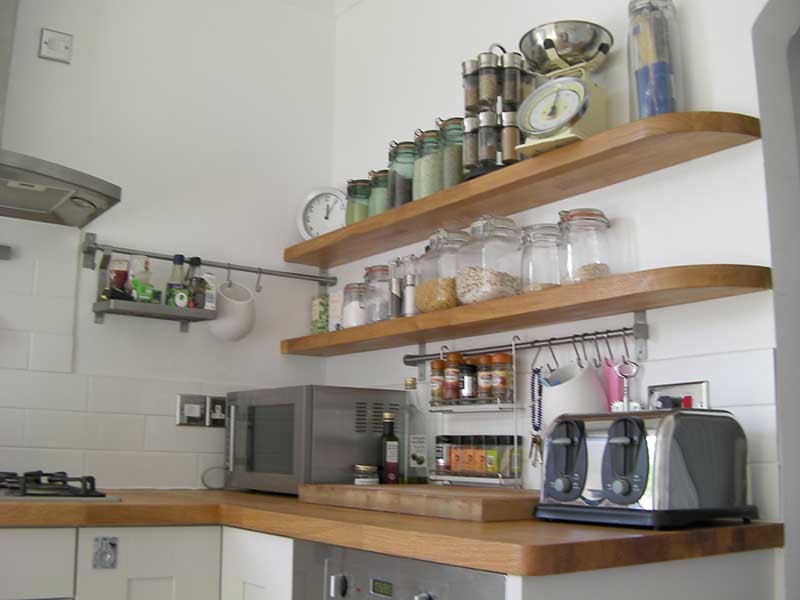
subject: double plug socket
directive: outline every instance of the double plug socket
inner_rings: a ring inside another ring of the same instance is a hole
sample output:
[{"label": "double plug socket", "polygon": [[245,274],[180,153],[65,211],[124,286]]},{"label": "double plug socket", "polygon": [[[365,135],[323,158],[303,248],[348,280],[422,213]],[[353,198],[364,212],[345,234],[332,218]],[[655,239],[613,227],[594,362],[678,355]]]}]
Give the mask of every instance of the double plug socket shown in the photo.
[{"label": "double plug socket", "polygon": [[176,425],[183,426],[225,427],[226,413],[226,398],[218,396],[209,396],[190,394],[179,394],[177,398],[176,415]]}]

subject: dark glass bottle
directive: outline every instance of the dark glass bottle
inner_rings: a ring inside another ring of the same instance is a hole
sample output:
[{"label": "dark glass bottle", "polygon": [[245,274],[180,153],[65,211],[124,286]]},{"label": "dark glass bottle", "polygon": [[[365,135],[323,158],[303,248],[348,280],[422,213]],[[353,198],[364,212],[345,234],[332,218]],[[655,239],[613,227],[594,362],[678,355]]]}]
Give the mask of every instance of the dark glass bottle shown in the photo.
[{"label": "dark glass bottle", "polygon": [[387,412],[383,414],[383,434],[380,440],[380,450],[381,454],[380,471],[380,480],[382,484],[398,484],[400,475],[399,471],[400,459],[400,444],[399,439],[395,434],[395,414]]},{"label": "dark glass bottle", "polygon": [[189,308],[205,308],[205,297],[206,283],[202,276],[202,260],[198,257],[193,257],[189,259],[190,268],[187,277],[187,287],[189,298]]}]

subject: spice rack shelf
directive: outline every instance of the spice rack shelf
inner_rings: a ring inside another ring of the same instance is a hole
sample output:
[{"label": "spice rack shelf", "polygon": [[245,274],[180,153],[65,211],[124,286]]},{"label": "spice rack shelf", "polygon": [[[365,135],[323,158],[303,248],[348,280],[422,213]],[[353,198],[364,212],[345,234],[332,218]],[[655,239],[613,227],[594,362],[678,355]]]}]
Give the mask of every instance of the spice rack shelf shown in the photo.
[{"label": "spice rack shelf", "polygon": [[428,477],[429,482],[440,485],[453,485],[484,486],[517,487],[518,480],[514,478],[487,477],[440,474],[433,472]]},{"label": "spice rack shelf", "polygon": [[622,274],[505,298],[330,332],[290,339],[281,341],[281,353],[289,355],[334,356],[479,335],[665,307],[756,292],[771,289],[771,269],[761,266],[721,264],[670,267]]},{"label": "spice rack shelf", "polygon": [[96,323],[103,323],[105,316],[109,314],[139,317],[180,322],[181,331],[188,331],[189,322],[209,321],[216,318],[216,311],[203,309],[167,306],[162,304],[138,302],[137,301],[113,300],[98,301],[92,305]]},{"label": "spice rack shelf", "polygon": [[659,115],[620,126],[583,140],[518,163],[305,242],[286,248],[283,255],[286,262],[329,268],[426,239],[438,228],[463,229],[481,214],[508,215],[608,186],[759,139],[761,122],[756,118],[742,114],[718,112],[684,112]]},{"label": "spice rack shelf", "polygon": [[511,412],[515,410],[525,408],[518,404],[504,403],[496,402],[498,403],[476,404],[453,405],[429,406],[429,412],[434,413],[450,414],[463,413],[486,413]]}]

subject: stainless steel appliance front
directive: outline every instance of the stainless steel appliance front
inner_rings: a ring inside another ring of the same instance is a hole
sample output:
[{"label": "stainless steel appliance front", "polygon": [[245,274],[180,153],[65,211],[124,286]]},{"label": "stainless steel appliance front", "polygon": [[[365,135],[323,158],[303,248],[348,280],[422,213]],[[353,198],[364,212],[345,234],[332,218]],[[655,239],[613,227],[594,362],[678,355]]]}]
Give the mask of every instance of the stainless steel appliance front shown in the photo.
[{"label": "stainless steel appliance front", "polygon": [[502,599],[505,595],[505,576],[500,574],[384,555],[305,541],[295,541],[294,564],[293,600],[473,600]]},{"label": "stainless steel appliance front", "polygon": [[[294,387],[236,392],[227,395],[226,460],[226,487],[296,494],[301,483],[351,483],[354,464],[378,464],[379,439],[382,433],[382,415],[384,411],[399,413],[404,410],[405,396],[401,391],[323,386],[299,386]],[[398,419],[398,426],[402,427],[403,419]]]}]

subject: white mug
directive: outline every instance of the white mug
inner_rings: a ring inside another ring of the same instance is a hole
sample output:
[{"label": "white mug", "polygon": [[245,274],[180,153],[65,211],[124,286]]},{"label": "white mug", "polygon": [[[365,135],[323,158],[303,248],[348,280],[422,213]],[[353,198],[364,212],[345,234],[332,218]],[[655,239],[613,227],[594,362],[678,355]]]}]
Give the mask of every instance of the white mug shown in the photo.
[{"label": "white mug", "polygon": [[555,418],[562,414],[568,413],[573,414],[598,413],[607,412],[606,396],[603,386],[594,369],[590,366],[582,368],[576,364],[571,364],[556,369],[553,373],[546,377],[547,381],[553,381],[553,386],[542,385],[542,425],[545,430]]},{"label": "white mug", "polygon": [[254,293],[248,288],[232,281],[230,286],[225,282],[217,288],[217,318],[209,322],[209,329],[212,335],[219,339],[227,341],[236,341],[242,339],[253,329],[255,321],[255,312]]}]

